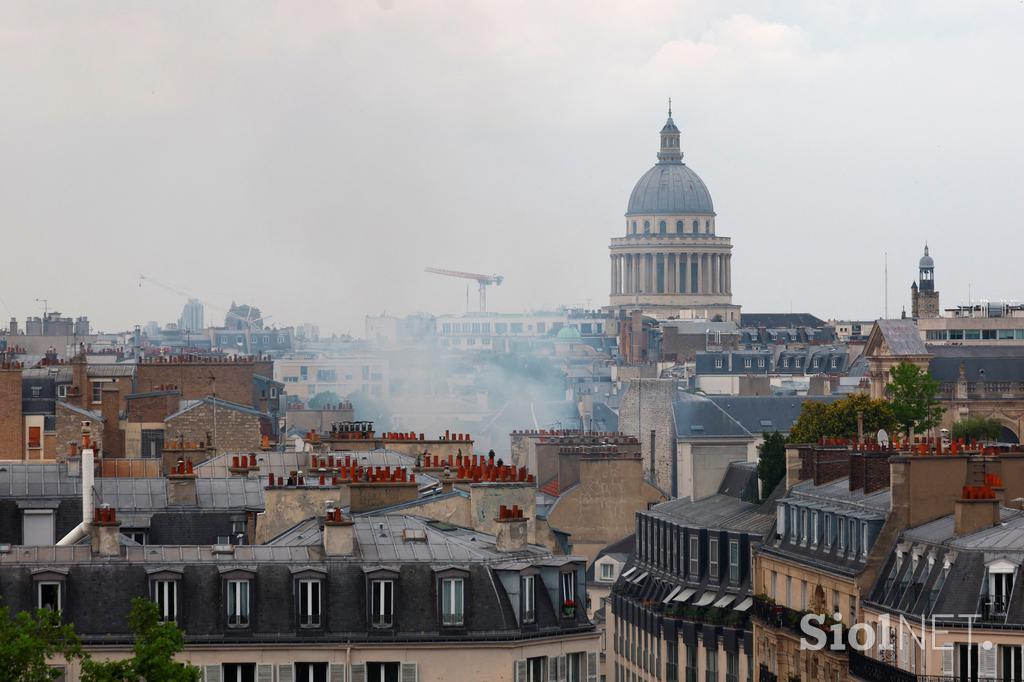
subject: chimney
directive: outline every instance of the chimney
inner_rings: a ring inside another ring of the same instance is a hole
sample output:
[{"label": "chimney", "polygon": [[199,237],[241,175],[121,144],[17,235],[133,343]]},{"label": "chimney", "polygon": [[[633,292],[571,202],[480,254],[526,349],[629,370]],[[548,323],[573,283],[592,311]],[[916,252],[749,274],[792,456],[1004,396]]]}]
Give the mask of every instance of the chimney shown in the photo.
[{"label": "chimney", "polygon": [[961,499],[956,501],[954,515],[954,532],[958,537],[998,525],[1000,521],[1000,501],[990,486],[964,486]]},{"label": "chimney", "polygon": [[334,507],[329,507],[324,521],[323,536],[324,551],[329,556],[350,556],[354,554],[355,545],[354,522],[351,518],[344,517],[340,508]]},{"label": "chimney", "polygon": [[523,510],[515,504],[510,508],[502,504],[499,509],[499,514],[495,521],[497,527],[496,534],[496,549],[500,552],[514,552],[524,549],[527,544],[528,531],[527,524],[528,519],[524,517]]},{"label": "chimney", "polygon": [[120,530],[121,523],[116,516],[116,510],[105,504],[95,509],[90,530],[92,551],[95,555],[107,557],[120,556],[121,551],[120,540]]},{"label": "chimney", "polygon": [[167,476],[167,500],[169,505],[186,506],[197,506],[196,478],[191,461],[179,459],[172,471]]}]

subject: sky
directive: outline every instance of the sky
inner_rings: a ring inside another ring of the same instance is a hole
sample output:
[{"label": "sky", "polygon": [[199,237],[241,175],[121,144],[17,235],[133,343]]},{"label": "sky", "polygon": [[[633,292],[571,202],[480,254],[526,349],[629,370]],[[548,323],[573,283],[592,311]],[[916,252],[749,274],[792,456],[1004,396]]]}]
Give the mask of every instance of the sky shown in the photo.
[{"label": "sky", "polygon": [[316,323],[323,332],[363,334],[365,314],[465,311],[467,282],[424,273],[426,266],[504,275],[504,283],[488,292],[489,309],[499,312],[608,303],[608,239],[624,235],[626,203],[633,184],[653,163],[670,96],[687,164],[703,178],[715,201],[717,233],[733,238],[733,299],[749,312],[810,312],[825,318],[873,319],[884,314],[884,266],[888,259],[890,317],[909,307],[909,287],[926,240],[932,249],[943,306],[974,300],[1024,300],[1020,277],[1024,95],[1023,0],[792,2],[390,0],[292,3],[174,2],[7,2],[0,4],[0,214],[6,248],[0,261],[0,313],[22,320],[47,306],[110,331],[178,319],[185,292],[206,301],[208,322],[232,301],[256,303],[273,325]]}]

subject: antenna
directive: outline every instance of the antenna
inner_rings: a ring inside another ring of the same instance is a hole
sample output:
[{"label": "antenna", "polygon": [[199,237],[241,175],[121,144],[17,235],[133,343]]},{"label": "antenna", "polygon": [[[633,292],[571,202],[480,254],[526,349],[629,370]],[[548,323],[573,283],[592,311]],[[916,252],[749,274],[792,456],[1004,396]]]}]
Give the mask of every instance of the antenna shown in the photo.
[{"label": "antenna", "polygon": [[884,254],[884,319],[888,319],[888,275],[887,254],[887,250]]}]

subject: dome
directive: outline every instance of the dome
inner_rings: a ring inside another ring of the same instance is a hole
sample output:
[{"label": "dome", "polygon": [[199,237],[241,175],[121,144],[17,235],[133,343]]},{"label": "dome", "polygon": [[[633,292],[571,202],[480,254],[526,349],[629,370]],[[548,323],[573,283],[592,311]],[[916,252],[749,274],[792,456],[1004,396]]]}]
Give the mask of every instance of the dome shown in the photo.
[{"label": "dome", "polygon": [[676,163],[658,163],[643,175],[636,184],[630,196],[626,215],[714,214],[713,202],[707,187],[697,174],[680,162]]},{"label": "dome", "polygon": [[930,258],[929,251],[927,244],[925,247],[924,254],[919,262],[919,268],[922,269],[930,268],[934,268],[934,261],[931,256]]},{"label": "dome", "polygon": [[564,326],[557,332],[556,339],[559,341],[569,341],[567,342],[581,341],[582,337],[579,331],[574,327],[568,326]]}]

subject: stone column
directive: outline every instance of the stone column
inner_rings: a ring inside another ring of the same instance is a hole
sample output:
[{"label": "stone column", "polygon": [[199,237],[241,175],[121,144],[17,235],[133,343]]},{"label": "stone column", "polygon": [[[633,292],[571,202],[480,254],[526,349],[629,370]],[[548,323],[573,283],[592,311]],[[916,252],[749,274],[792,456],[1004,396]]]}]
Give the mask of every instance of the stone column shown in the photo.
[{"label": "stone column", "polygon": [[622,256],[617,254],[615,261],[615,281],[616,293],[620,295],[623,291],[622,284]]},{"label": "stone column", "polygon": [[698,294],[703,294],[705,293],[703,260],[702,254],[696,253],[694,256],[696,267],[697,285],[695,293]]},{"label": "stone column", "polygon": [[633,292],[633,259],[632,254],[625,255],[624,282],[624,293],[628,294]]},{"label": "stone column", "polygon": [[616,287],[616,257],[614,254],[610,256],[610,295],[613,296],[617,294]]},{"label": "stone column", "polygon": [[676,264],[676,254],[670,252],[665,255],[667,261],[665,274],[666,282],[666,292],[670,294],[676,294],[678,282]]},{"label": "stone column", "polygon": [[730,295],[732,294],[731,283],[731,254],[726,256],[726,293]]},{"label": "stone column", "polygon": [[680,293],[690,293],[691,286],[690,281],[690,258],[688,253],[684,253],[680,255]]}]

